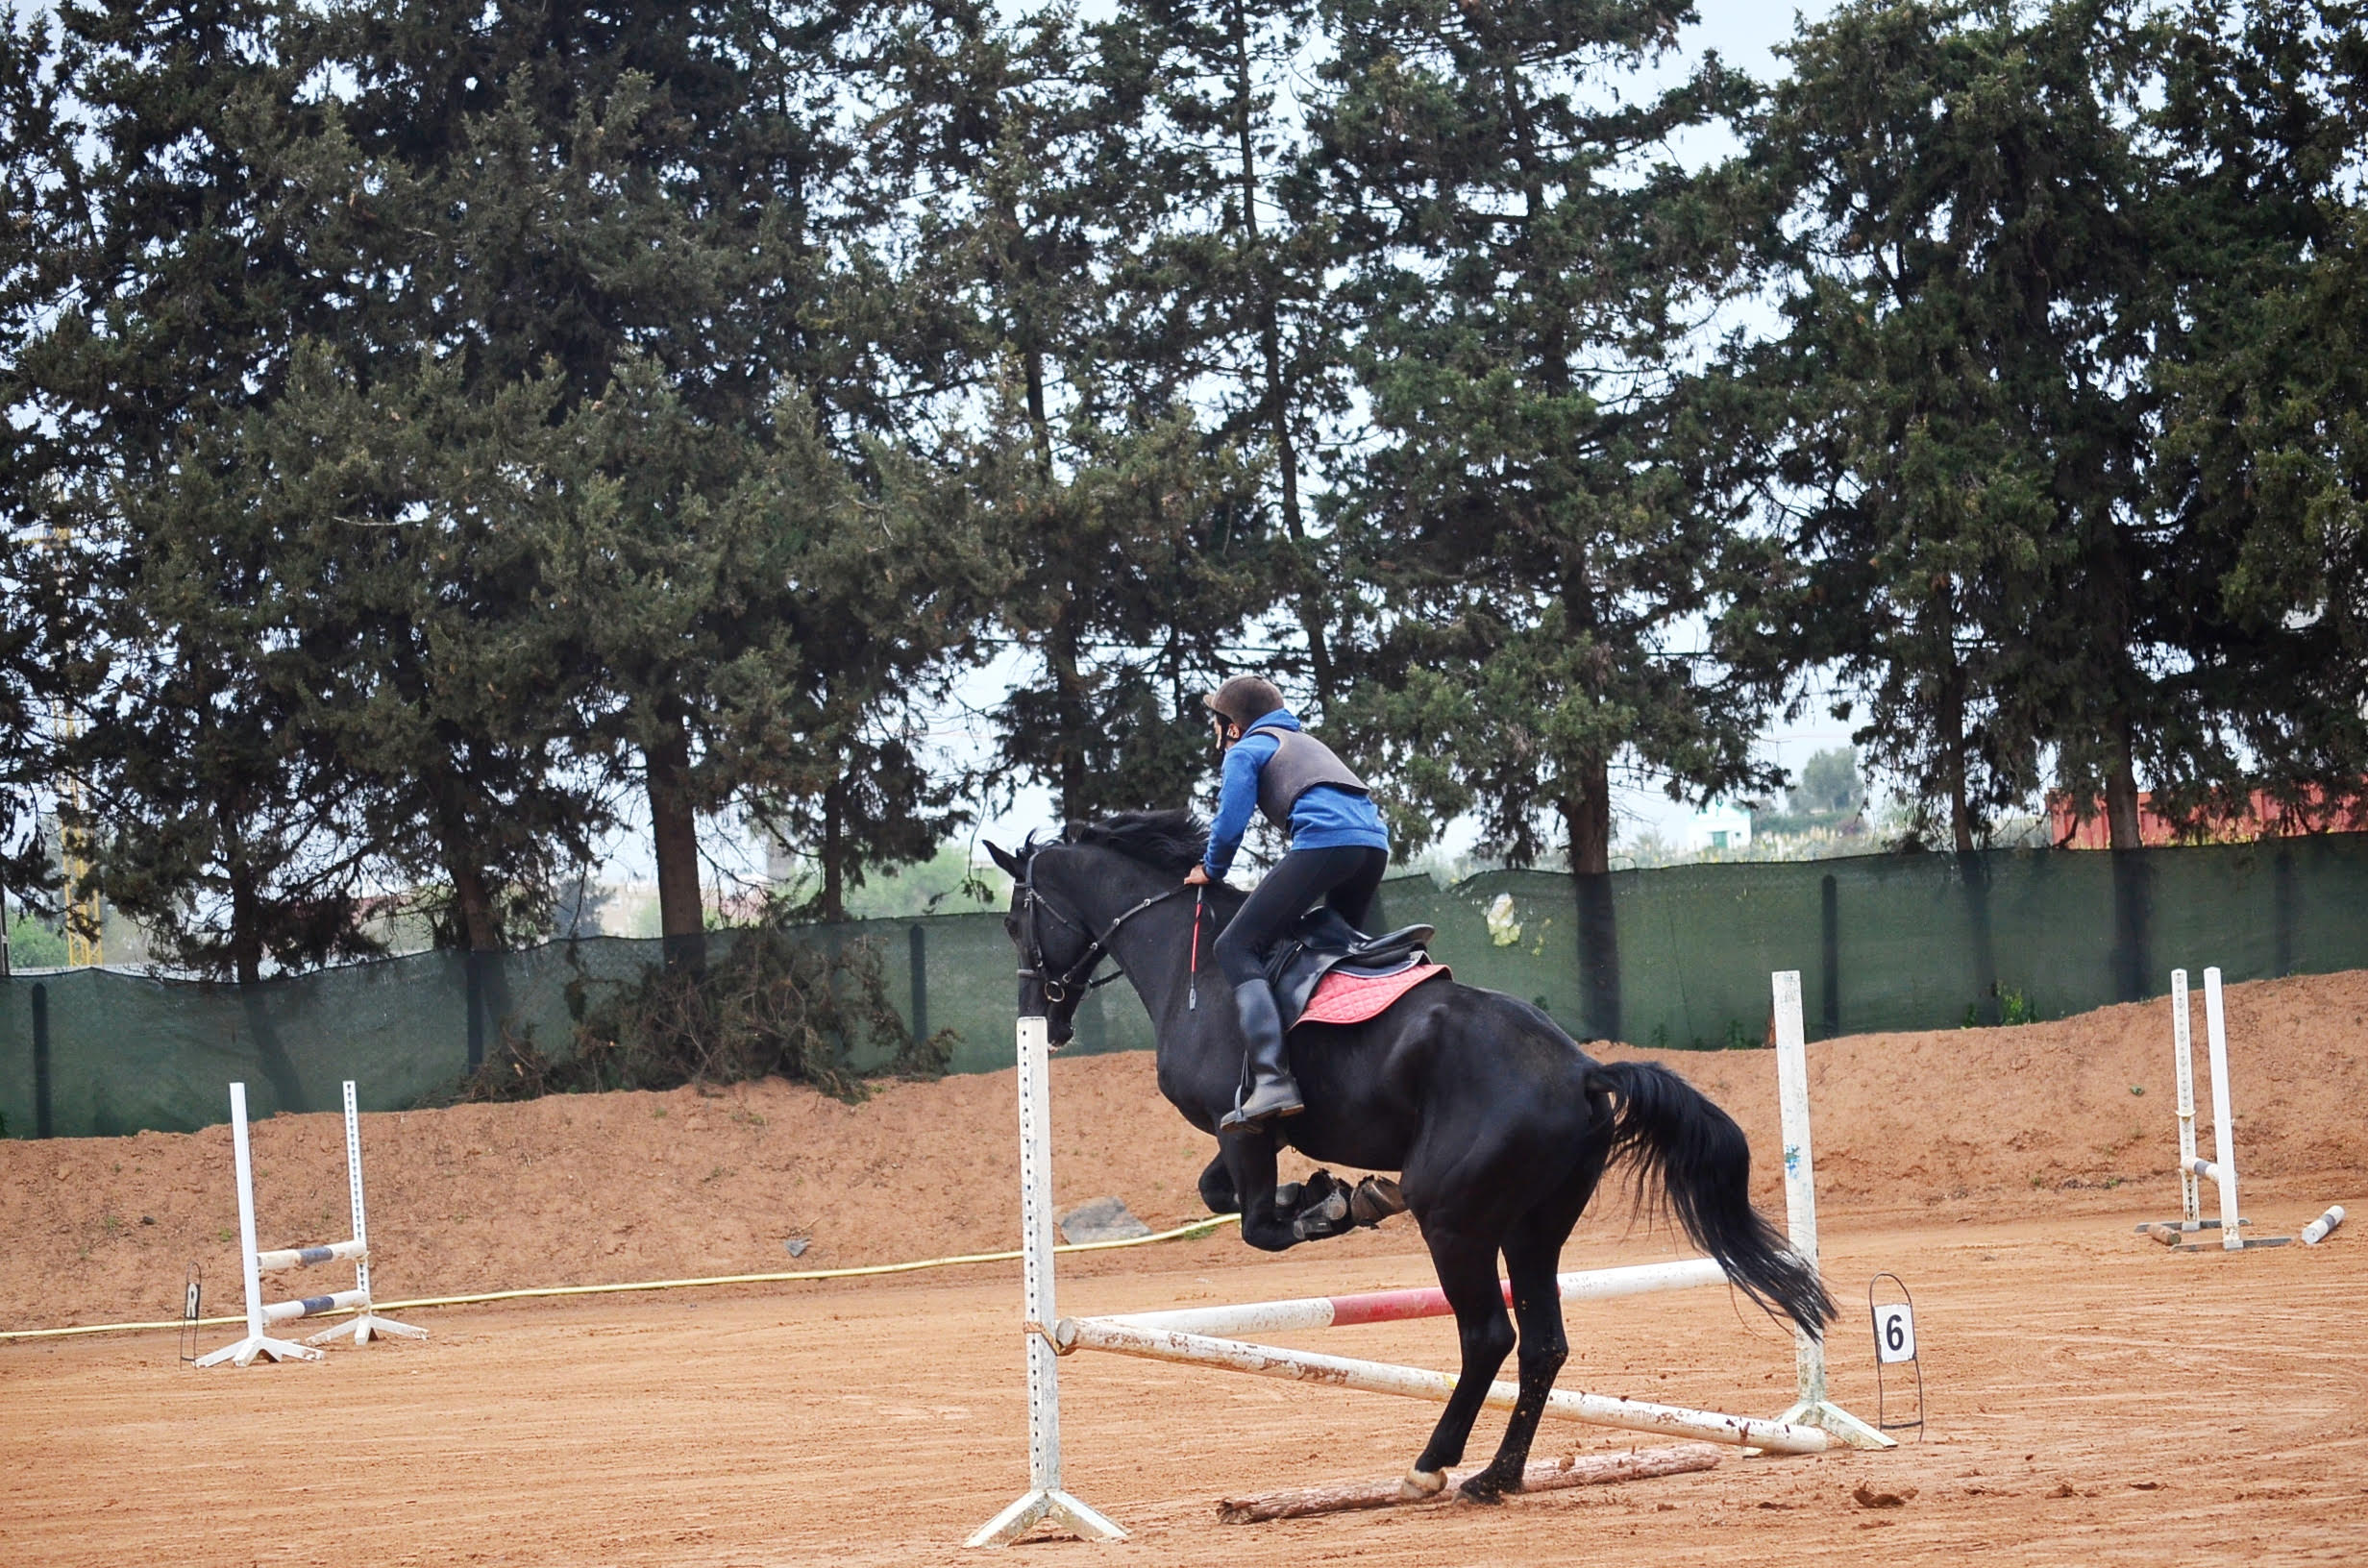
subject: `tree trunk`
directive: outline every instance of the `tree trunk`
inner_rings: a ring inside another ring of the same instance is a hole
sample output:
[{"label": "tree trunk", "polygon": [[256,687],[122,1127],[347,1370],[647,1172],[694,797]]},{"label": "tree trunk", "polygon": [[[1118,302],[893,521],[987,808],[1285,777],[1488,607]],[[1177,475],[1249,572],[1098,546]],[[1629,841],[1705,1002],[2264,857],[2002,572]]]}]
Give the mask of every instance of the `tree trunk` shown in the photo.
[{"label": "tree trunk", "polygon": [[1560,804],[1567,834],[1575,902],[1577,951],[1580,972],[1580,1035],[1583,1040],[1618,1040],[1624,1038],[1618,936],[1608,861],[1611,835],[1607,762],[1586,764],[1572,790],[1566,791]]},{"label": "tree trunk", "polygon": [[448,872],[453,880],[455,899],[466,946],[474,952],[498,952],[503,946],[500,923],[481,870],[462,850],[463,842],[447,827]]},{"label": "tree trunk", "polygon": [[695,811],[690,791],[690,753],[687,733],[678,724],[671,724],[660,741],[648,749],[646,762],[666,968],[703,969],[706,957]]},{"label": "tree trunk", "polygon": [[823,879],[820,913],[824,920],[835,922],[845,919],[844,890],[845,884],[843,859],[845,853],[843,802],[845,784],[843,775],[826,794],[824,801],[824,828],[821,859]]},{"label": "tree trunk", "polygon": [[1569,867],[1573,874],[1590,875],[1608,872],[1612,828],[1609,805],[1608,760],[1596,759],[1581,764],[1572,791],[1565,796],[1562,805],[1568,842]]},{"label": "tree trunk", "polygon": [[2119,724],[2106,774],[2106,813],[2109,828],[2109,847],[2115,849],[2135,849],[2142,846],[2138,794],[2134,773],[2129,725],[2125,723]]},{"label": "tree trunk", "polygon": [[1082,670],[1082,639],[1078,625],[1085,611],[1083,584],[1073,584],[1073,594],[1054,630],[1049,661],[1055,685],[1056,766],[1061,810],[1064,821],[1083,821],[1090,817],[1086,743],[1088,717]]},{"label": "tree trunk", "polygon": [[1026,400],[1029,412],[1032,437],[1040,478],[1048,485],[1053,479],[1053,467],[1042,354],[1031,348],[1024,355]]},{"label": "tree trunk", "polygon": [[503,933],[483,868],[472,852],[473,837],[454,776],[444,768],[431,764],[426,778],[434,792],[439,834],[447,873],[451,878],[460,932],[468,950],[477,952],[500,951],[504,945]]},{"label": "tree trunk", "polygon": [[1948,798],[1952,845],[1959,854],[1970,853],[1974,847],[1971,812],[1968,801],[1963,717],[1965,677],[1961,666],[1952,660],[1943,676],[1936,719],[1942,760],[1942,782]]},{"label": "tree trunk", "polygon": [[232,912],[231,945],[235,982],[242,986],[259,983],[262,952],[260,902],[253,875],[240,853],[234,850],[231,869]]}]

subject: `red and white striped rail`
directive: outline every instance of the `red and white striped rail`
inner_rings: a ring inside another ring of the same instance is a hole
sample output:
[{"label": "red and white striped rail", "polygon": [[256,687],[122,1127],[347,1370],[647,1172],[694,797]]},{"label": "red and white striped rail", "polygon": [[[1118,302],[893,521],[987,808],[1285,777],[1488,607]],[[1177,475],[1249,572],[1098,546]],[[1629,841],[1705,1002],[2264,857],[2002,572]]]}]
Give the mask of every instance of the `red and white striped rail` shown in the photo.
[{"label": "red and white striped rail", "polygon": [[[1452,1309],[1441,1287],[1429,1286],[1367,1293],[1120,1314],[1097,1320],[1140,1329],[1201,1335],[1224,1336],[1249,1333],[1285,1333],[1452,1316]],[[1601,1300],[1727,1283],[1725,1274],[1714,1259],[1700,1258],[1566,1273],[1558,1278],[1565,1302]],[[1511,1283],[1501,1282],[1506,1301],[1511,1304]]]},{"label": "red and white striped rail", "polygon": [[[239,1341],[203,1357],[195,1364],[202,1369],[227,1361],[244,1367],[260,1358],[272,1360],[321,1360],[323,1352],[313,1346],[326,1339],[350,1338],[358,1345],[380,1336],[426,1337],[426,1331],[374,1315],[371,1311],[368,1247],[355,1083],[343,1083],[343,1106],[353,1237],[335,1242],[265,1251],[258,1249],[246,1097],[243,1082],[230,1085],[247,1333]],[[272,1303],[263,1300],[260,1280],[262,1273],[347,1261],[356,1267],[356,1288]],[[272,1325],[334,1311],[358,1311],[354,1320],[321,1332],[303,1344],[271,1336],[265,1332]]]}]

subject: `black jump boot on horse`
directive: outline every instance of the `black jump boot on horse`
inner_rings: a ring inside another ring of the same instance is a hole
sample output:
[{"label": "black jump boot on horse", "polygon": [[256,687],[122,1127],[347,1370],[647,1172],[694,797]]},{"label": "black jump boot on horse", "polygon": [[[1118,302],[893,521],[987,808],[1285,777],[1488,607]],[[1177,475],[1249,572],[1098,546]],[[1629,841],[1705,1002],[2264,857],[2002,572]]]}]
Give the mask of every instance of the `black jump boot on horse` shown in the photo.
[{"label": "black jump boot on horse", "polygon": [[1270,986],[1263,980],[1241,983],[1235,990],[1236,1008],[1246,1042],[1244,1077],[1247,1085],[1240,1093],[1235,1110],[1221,1120],[1221,1131],[1300,1115],[1305,1105],[1291,1069],[1279,1011]]}]

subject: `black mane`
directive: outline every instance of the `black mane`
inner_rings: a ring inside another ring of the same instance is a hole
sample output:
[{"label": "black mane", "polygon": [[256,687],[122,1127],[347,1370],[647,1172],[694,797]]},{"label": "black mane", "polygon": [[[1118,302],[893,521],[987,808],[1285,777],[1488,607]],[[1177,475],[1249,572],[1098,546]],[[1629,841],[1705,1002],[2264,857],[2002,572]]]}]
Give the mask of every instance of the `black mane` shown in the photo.
[{"label": "black mane", "polygon": [[1180,876],[1201,861],[1207,846],[1207,828],[1187,809],[1121,812],[1088,823],[1071,823],[1064,833],[1063,843],[1109,848],[1164,872]]}]

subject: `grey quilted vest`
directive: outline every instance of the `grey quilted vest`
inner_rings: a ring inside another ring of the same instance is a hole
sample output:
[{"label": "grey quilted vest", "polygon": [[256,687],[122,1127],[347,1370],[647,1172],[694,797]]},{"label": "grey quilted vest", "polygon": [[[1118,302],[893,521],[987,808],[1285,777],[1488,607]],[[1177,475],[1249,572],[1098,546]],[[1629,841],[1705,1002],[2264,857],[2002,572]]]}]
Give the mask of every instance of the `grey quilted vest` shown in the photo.
[{"label": "grey quilted vest", "polygon": [[1293,804],[1310,789],[1320,786],[1337,787],[1361,795],[1370,794],[1367,785],[1329,748],[1303,731],[1268,727],[1251,729],[1248,734],[1269,733],[1278,739],[1278,749],[1260,772],[1258,804],[1265,817],[1278,827],[1288,830]]}]

